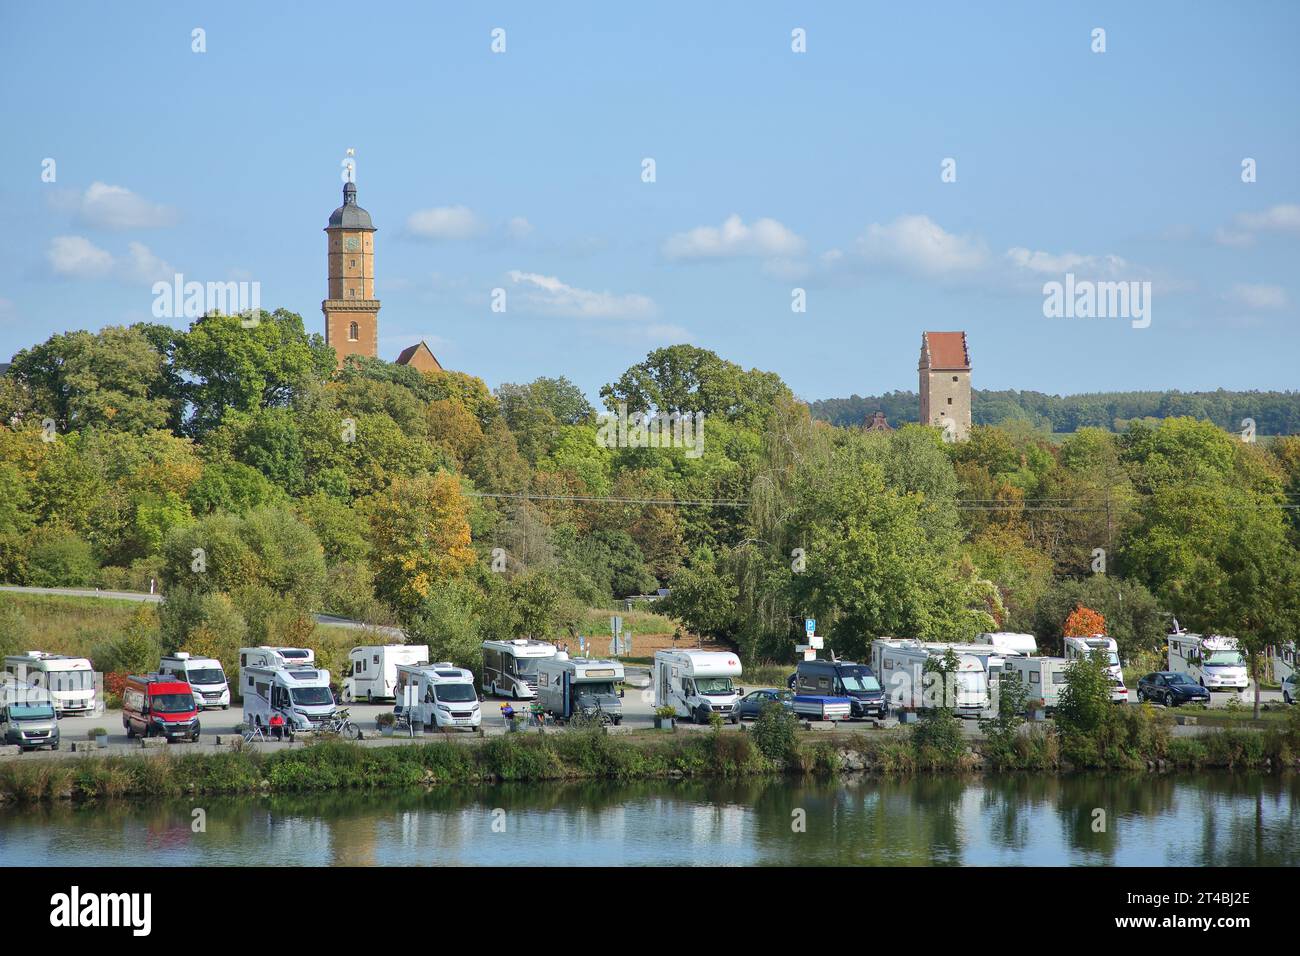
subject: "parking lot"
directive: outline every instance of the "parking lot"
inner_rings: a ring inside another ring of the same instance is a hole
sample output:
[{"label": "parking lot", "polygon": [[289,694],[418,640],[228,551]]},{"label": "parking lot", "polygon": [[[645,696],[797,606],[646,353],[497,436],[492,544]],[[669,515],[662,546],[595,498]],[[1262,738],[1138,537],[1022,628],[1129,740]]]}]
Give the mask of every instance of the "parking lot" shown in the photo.
[{"label": "parking lot", "polygon": [[[102,727],[109,731],[109,748],[98,753],[123,753],[139,750],[140,742],[126,737],[120,710],[111,710],[99,716],[66,716],[59,721],[63,753],[71,752],[70,744],[88,744],[91,730]],[[654,716],[653,692],[648,688],[648,673],[642,669],[629,668],[624,698],[622,727],[629,731],[652,729]],[[242,711],[237,703],[227,710],[208,710],[201,713],[202,738],[198,746],[213,745],[218,737],[227,740],[238,735],[235,728],[242,722]],[[380,713],[392,712],[393,704],[344,704],[363,733],[365,742],[376,744],[401,743],[407,736],[399,733],[392,737],[383,737],[376,721]],[[528,703],[489,697],[480,703],[483,733],[487,735],[505,734],[507,725],[500,708],[512,702],[517,712],[527,712]],[[1214,709],[1226,708],[1236,701],[1240,706],[1249,707],[1253,705],[1253,691],[1239,694],[1217,692],[1212,695],[1210,707]],[[1280,691],[1265,690],[1260,697],[1263,703],[1282,703]],[[961,724],[966,735],[978,734],[979,726],[976,720],[963,720]],[[830,730],[844,726],[828,722],[813,726],[819,730]],[[867,730],[873,727],[872,722],[855,722],[846,726]],[[1180,727],[1175,729],[1179,734],[1200,732],[1195,727]],[[449,731],[450,736],[470,737],[467,731]],[[289,745],[268,741],[264,746],[273,749]],[[1136,692],[1130,687],[1130,704],[1137,705]],[[683,721],[679,721],[679,727],[703,730]],[[883,726],[892,728],[897,722],[891,718]],[[423,739],[434,739],[442,734],[425,734]],[[196,746],[181,742],[176,747]]]}]

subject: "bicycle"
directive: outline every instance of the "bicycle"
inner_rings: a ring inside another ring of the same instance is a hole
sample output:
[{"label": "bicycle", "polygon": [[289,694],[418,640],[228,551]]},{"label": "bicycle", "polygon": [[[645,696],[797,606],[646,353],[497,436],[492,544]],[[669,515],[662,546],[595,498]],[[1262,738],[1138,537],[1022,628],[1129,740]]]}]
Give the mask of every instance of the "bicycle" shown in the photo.
[{"label": "bicycle", "polygon": [[317,728],[317,732],[335,734],[349,740],[359,740],[364,736],[359,726],[353,722],[347,709],[340,709],[327,719]]}]

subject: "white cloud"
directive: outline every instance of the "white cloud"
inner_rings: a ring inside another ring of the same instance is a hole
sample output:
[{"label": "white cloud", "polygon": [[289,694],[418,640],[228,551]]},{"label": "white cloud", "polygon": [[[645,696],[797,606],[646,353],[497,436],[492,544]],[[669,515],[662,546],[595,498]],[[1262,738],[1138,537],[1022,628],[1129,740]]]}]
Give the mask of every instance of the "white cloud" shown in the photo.
[{"label": "white cloud", "polygon": [[1288,303],[1287,292],[1281,287],[1276,285],[1239,283],[1234,285],[1228,297],[1230,301],[1253,310],[1275,310],[1285,308]]},{"label": "white cloud", "polygon": [[120,268],[123,278],[151,282],[162,279],[171,279],[175,272],[171,265],[151,252],[144,244],[132,241],[128,245],[128,256],[120,262]]},{"label": "white cloud", "polygon": [[701,226],[672,236],[663,245],[663,253],[667,258],[686,260],[695,259],[752,257],[788,259],[802,255],[806,245],[805,241],[781,223],[771,218],[760,218],[751,225],[746,225],[739,215],[732,214],[719,227]]},{"label": "white cloud", "polygon": [[572,318],[634,320],[649,318],[656,314],[657,308],[653,300],[641,294],[618,294],[588,290],[570,286],[555,277],[513,270],[509,274],[511,281],[523,289],[520,295],[526,307],[547,314]]},{"label": "white cloud", "polygon": [[46,254],[47,261],[54,273],[63,276],[86,279],[107,278],[112,271],[114,261],[111,253],[97,247],[82,236],[59,236],[52,240]]},{"label": "white cloud", "polygon": [[975,237],[964,237],[949,233],[925,215],[904,215],[887,224],[872,223],[857,242],[858,252],[864,260],[873,265],[896,268],[904,271],[931,277],[942,277],[974,273],[989,265],[989,255],[983,242]]},{"label": "white cloud", "polygon": [[98,228],[117,231],[166,227],[174,224],[178,218],[176,212],[172,207],[152,202],[124,187],[97,182],[91,184],[80,198],[77,214],[82,223]]},{"label": "white cloud", "polygon": [[1237,222],[1242,228],[1254,231],[1272,231],[1292,233],[1300,233],[1300,205],[1290,204],[1280,204],[1261,212],[1241,214],[1237,218]]},{"label": "white cloud", "polygon": [[1292,204],[1280,204],[1258,212],[1237,214],[1231,227],[1219,227],[1215,234],[1215,241],[1222,245],[1238,247],[1253,245],[1259,233],[1277,233],[1293,235],[1300,235],[1300,205]]},{"label": "white cloud", "polygon": [[129,242],[126,256],[117,257],[81,236],[59,236],[52,240],[46,254],[47,263],[54,275],[78,279],[112,279],[147,282],[171,278],[175,271],[172,266],[154,254],[141,242]]},{"label": "white cloud", "polygon": [[1013,247],[1006,252],[1006,259],[1016,268],[1038,274],[1060,275],[1070,271],[1079,274],[1103,276],[1116,276],[1131,272],[1130,264],[1121,257],[1112,254],[1100,255],[1088,255],[1069,252],[1055,254],[1043,251],[1034,251],[1021,247]]},{"label": "white cloud", "polygon": [[509,237],[513,239],[523,239],[530,235],[534,230],[532,224],[524,217],[519,216],[511,218],[506,226],[506,232]]},{"label": "white cloud", "polygon": [[421,238],[435,240],[462,240],[476,237],[484,233],[485,226],[476,214],[466,206],[458,205],[418,210],[409,216],[406,223],[407,234]]}]

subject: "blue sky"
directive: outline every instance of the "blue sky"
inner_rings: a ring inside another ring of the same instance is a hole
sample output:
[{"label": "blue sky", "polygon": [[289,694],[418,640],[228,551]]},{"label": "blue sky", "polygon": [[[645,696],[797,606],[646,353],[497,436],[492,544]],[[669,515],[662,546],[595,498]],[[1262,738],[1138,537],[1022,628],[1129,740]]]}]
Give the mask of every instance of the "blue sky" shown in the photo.
[{"label": "blue sky", "polygon": [[[1300,5],[1286,2],[901,4],[694,3],[340,4],[51,2],[0,6],[0,62],[5,148],[0,153],[0,352],[5,357],[57,331],[151,319],[153,280],[180,272],[190,281],[260,281],[263,306],[290,308],[321,332],[326,218],[340,200],[340,162],[355,148],[360,202],[375,218],[382,358],[424,337],[447,366],[479,374],[491,385],[563,373],[592,393],[656,346],[689,340],[746,366],[775,370],[805,399],[914,388],[921,330],[968,330],[977,387],[1047,390],[1298,388],[1300,217]],[[1151,326],[1135,329],[1127,319],[1045,319],[1042,285],[1069,272],[1086,279],[1151,282]],[[490,311],[492,289],[506,289],[506,313]],[[807,312],[791,312],[792,289],[806,290]],[[805,29],[807,53],[791,51],[793,29]],[[1245,157],[1256,160],[1257,182],[1241,182]],[[206,53],[191,51],[194,27],[206,31]],[[505,29],[505,53],[492,53],[492,29]],[[956,182],[940,181],[944,159],[956,160]],[[1105,28],[1106,52],[1092,52],[1095,27]],[[55,159],[56,182],[41,181],[44,159]],[[642,182],[643,159],[655,160],[655,182]]]}]

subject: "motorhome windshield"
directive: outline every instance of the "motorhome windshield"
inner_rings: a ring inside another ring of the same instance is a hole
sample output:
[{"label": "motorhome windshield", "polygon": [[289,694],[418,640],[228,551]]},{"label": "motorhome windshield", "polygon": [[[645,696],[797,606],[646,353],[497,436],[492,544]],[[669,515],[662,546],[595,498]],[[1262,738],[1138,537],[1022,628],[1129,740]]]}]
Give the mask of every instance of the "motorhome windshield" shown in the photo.
[{"label": "motorhome windshield", "polygon": [[515,664],[518,675],[530,675],[536,674],[538,658],[512,658]]},{"label": "motorhome windshield", "polygon": [[218,668],[204,668],[189,670],[185,673],[190,684],[207,686],[223,683],[225,679],[223,671]]},{"label": "motorhome windshield", "polygon": [[26,720],[53,719],[55,715],[52,707],[48,705],[16,705],[10,707],[9,712],[12,719],[20,721]]},{"label": "motorhome windshield", "polygon": [[735,692],[730,677],[703,677],[696,679],[696,688],[698,693],[702,695],[729,695]]},{"label": "motorhome windshield", "polygon": [[181,713],[194,710],[194,699],[192,695],[172,693],[151,696],[150,701],[153,711],[160,713]]},{"label": "motorhome windshield", "polygon": [[844,687],[847,692],[872,692],[881,690],[881,686],[877,679],[865,667],[840,669],[839,675]]},{"label": "motorhome windshield", "polygon": [[584,695],[608,695],[612,696],[615,693],[612,681],[594,681],[592,682],[583,682],[575,686],[575,692]]},{"label": "motorhome windshield", "polygon": [[291,700],[295,705],[306,706],[318,706],[334,704],[333,697],[329,689],[325,687],[306,687],[291,689]]},{"label": "motorhome windshield", "polygon": [[476,700],[477,696],[472,685],[468,684],[447,684],[435,686],[435,693],[438,700],[442,702],[454,703],[467,702]]},{"label": "motorhome windshield", "polygon": [[1244,666],[1244,660],[1242,655],[1239,651],[1235,650],[1219,650],[1211,652],[1204,658],[1204,664],[1208,666]]},{"label": "motorhome windshield", "polygon": [[974,693],[983,692],[986,688],[985,674],[981,671],[963,671],[956,674],[957,687],[961,692]]}]

